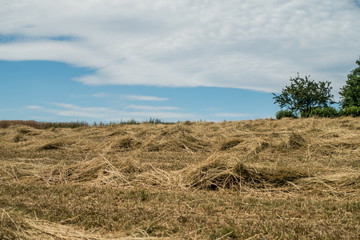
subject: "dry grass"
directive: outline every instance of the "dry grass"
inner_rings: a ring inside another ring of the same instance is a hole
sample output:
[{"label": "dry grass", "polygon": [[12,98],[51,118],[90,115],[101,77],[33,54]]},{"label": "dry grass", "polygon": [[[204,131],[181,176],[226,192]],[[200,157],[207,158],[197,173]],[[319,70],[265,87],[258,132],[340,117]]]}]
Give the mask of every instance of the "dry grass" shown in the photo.
[{"label": "dry grass", "polygon": [[299,179],[303,178],[307,178],[311,176],[309,172],[289,166],[285,167],[282,167],[267,165],[262,166],[258,164],[254,165],[241,163],[241,160],[221,154],[211,155],[207,160],[195,166],[190,166],[186,169],[184,175],[188,182],[189,187],[204,189],[216,190],[227,189],[240,190],[243,188],[254,188],[258,189],[263,188],[278,187],[290,184]]},{"label": "dry grass", "polygon": [[210,123],[204,122],[196,123],[117,125],[70,128],[56,128],[40,129],[29,126],[13,125],[0,130],[0,239],[317,239],[360,239],[360,118],[339,118],[335,119],[292,119]]}]

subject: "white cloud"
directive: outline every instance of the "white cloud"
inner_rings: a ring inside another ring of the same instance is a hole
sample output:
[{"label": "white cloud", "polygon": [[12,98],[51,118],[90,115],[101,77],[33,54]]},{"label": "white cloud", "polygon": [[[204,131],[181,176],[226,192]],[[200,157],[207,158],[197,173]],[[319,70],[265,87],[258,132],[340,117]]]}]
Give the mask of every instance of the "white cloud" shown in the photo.
[{"label": "white cloud", "polygon": [[52,107],[32,106],[27,106],[28,109],[30,109],[50,113],[54,115],[68,118],[73,119],[85,118],[86,120],[93,119],[91,120],[112,121],[117,121],[131,119],[135,119],[139,121],[147,120],[150,118],[158,118],[168,120],[180,120],[195,119],[199,118],[194,114],[181,112],[179,108],[173,107],[140,106],[136,105],[130,105],[122,109],[118,109],[101,107],[82,107],[77,105],[64,103],[51,103]]},{"label": "white cloud", "polygon": [[43,107],[35,105],[29,105],[24,108],[35,110],[43,109]]},{"label": "white cloud", "polygon": [[166,101],[170,99],[167,98],[163,98],[154,96],[150,96],[134,95],[123,95],[123,97],[129,100],[142,101]]},{"label": "white cloud", "polygon": [[360,53],[360,31],[357,31],[360,23],[360,9],[356,0],[330,0],[324,1],[302,0],[236,0],[220,1],[216,0],[200,1],[181,0],[165,1],[160,0],[146,1],[135,0],[107,1],[94,0],[90,1],[2,0],[0,11],[0,35],[14,36],[15,41],[0,42],[0,60],[47,60],[65,62],[77,66],[94,68],[94,74],[87,76],[79,76],[76,80],[86,84],[96,85],[113,84],[131,84],[161,86],[204,86],[231,87],[267,91],[277,91],[297,72],[304,74],[311,74],[314,79],[332,81],[335,88],[342,86]]},{"label": "white cloud", "polygon": [[98,118],[105,117],[113,112],[114,111],[109,108],[99,107],[81,107],[73,104],[59,103],[53,103],[52,105],[59,107],[61,108],[59,109],[55,109],[53,108],[49,109],[45,109],[45,111],[55,114],[59,116],[71,117],[92,118]]},{"label": "white cloud", "polygon": [[150,106],[134,105],[130,105],[125,108],[130,109],[139,110],[156,111],[168,111],[181,110],[177,107],[161,106]]},{"label": "white cloud", "polygon": [[99,98],[105,98],[109,96],[109,94],[104,92],[100,92],[98,93],[92,94],[92,97]]},{"label": "white cloud", "polygon": [[92,97],[97,98],[119,98],[124,100],[135,101],[165,101],[170,100],[167,98],[160,97],[154,96],[134,95],[121,95],[113,94],[105,92],[99,92],[91,95]]}]

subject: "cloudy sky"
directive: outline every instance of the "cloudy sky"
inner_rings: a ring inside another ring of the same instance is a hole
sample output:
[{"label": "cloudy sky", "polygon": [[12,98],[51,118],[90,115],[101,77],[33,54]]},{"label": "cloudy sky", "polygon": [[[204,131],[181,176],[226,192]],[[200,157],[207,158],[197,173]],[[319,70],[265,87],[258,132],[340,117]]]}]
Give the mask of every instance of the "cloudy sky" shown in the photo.
[{"label": "cloudy sky", "polygon": [[94,121],[145,120],[151,117],[169,121],[196,120],[235,120],[273,117],[278,109],[273,103],[272,92],[279,92],[297,72],[318,81],[331,81],[335,96],[346,80],[346,76],[355,66],[355,61],[360,57],[360,0],[225,0],[79,0],[0,0],[0,119],[31,119],[43,121],[66,121],[81,120]]}]

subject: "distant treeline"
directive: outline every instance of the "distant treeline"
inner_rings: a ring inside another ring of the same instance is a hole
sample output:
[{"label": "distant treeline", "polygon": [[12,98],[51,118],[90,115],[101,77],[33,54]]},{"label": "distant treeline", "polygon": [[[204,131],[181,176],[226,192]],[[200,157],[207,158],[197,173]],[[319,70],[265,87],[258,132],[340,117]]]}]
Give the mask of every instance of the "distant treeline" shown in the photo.
[{"label": "distant treeline", "polygon": [[7,128],[11,126],[18,125],[20,125],[32,127],[37,129],[41,129],[56,128],[75,128],[85,126],[89,126],[89,123],[85,122],[78,122],[80,121],[74,122],[41,122],[30,120],[1,120],[0,123],[0,128]]},{"label": "distant treeline", "polygon": [[157,124],[174,124],[171,122],[165,122],[160,119],[152,118],[150,118],[150,119],[143,122],[140,122],[133,119],[131,120],[115,122],[95,122],[91,124],[85,121],[65,122],[42,122],[30,120],[0,120],[0,128],[7,128],[11,126],[18,125],[27,126],[32,127],[38,129],[61,128],[74,128],[92,126],[97,126],[120,125],[127,125],[144,123]]}]

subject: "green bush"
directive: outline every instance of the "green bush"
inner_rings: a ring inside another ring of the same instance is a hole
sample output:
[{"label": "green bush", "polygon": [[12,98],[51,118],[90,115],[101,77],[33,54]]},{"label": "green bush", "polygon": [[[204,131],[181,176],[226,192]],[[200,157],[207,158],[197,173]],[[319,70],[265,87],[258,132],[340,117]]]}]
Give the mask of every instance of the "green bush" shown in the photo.
[{"label": "green bush", "polygon": [[289,110],[281,110],[276,113],[276,118],[279,119],[286,117],[294,118],[298,118],[297,117],[294,113],[293,111]]},{"label": "green bush", "polygon": [[347,107],[340,109],[339,114],[341,116],[348,116],[359,117],[360,115],[360,107],[354,106],[351,106]]},{"label": "green bush", "polygon": [[333,118],[339,116],[338,110],[333,107],[324,107],[322,108],[318,108],[312,109],[312,110],[309,115],[309,117],[324,117]]}]

